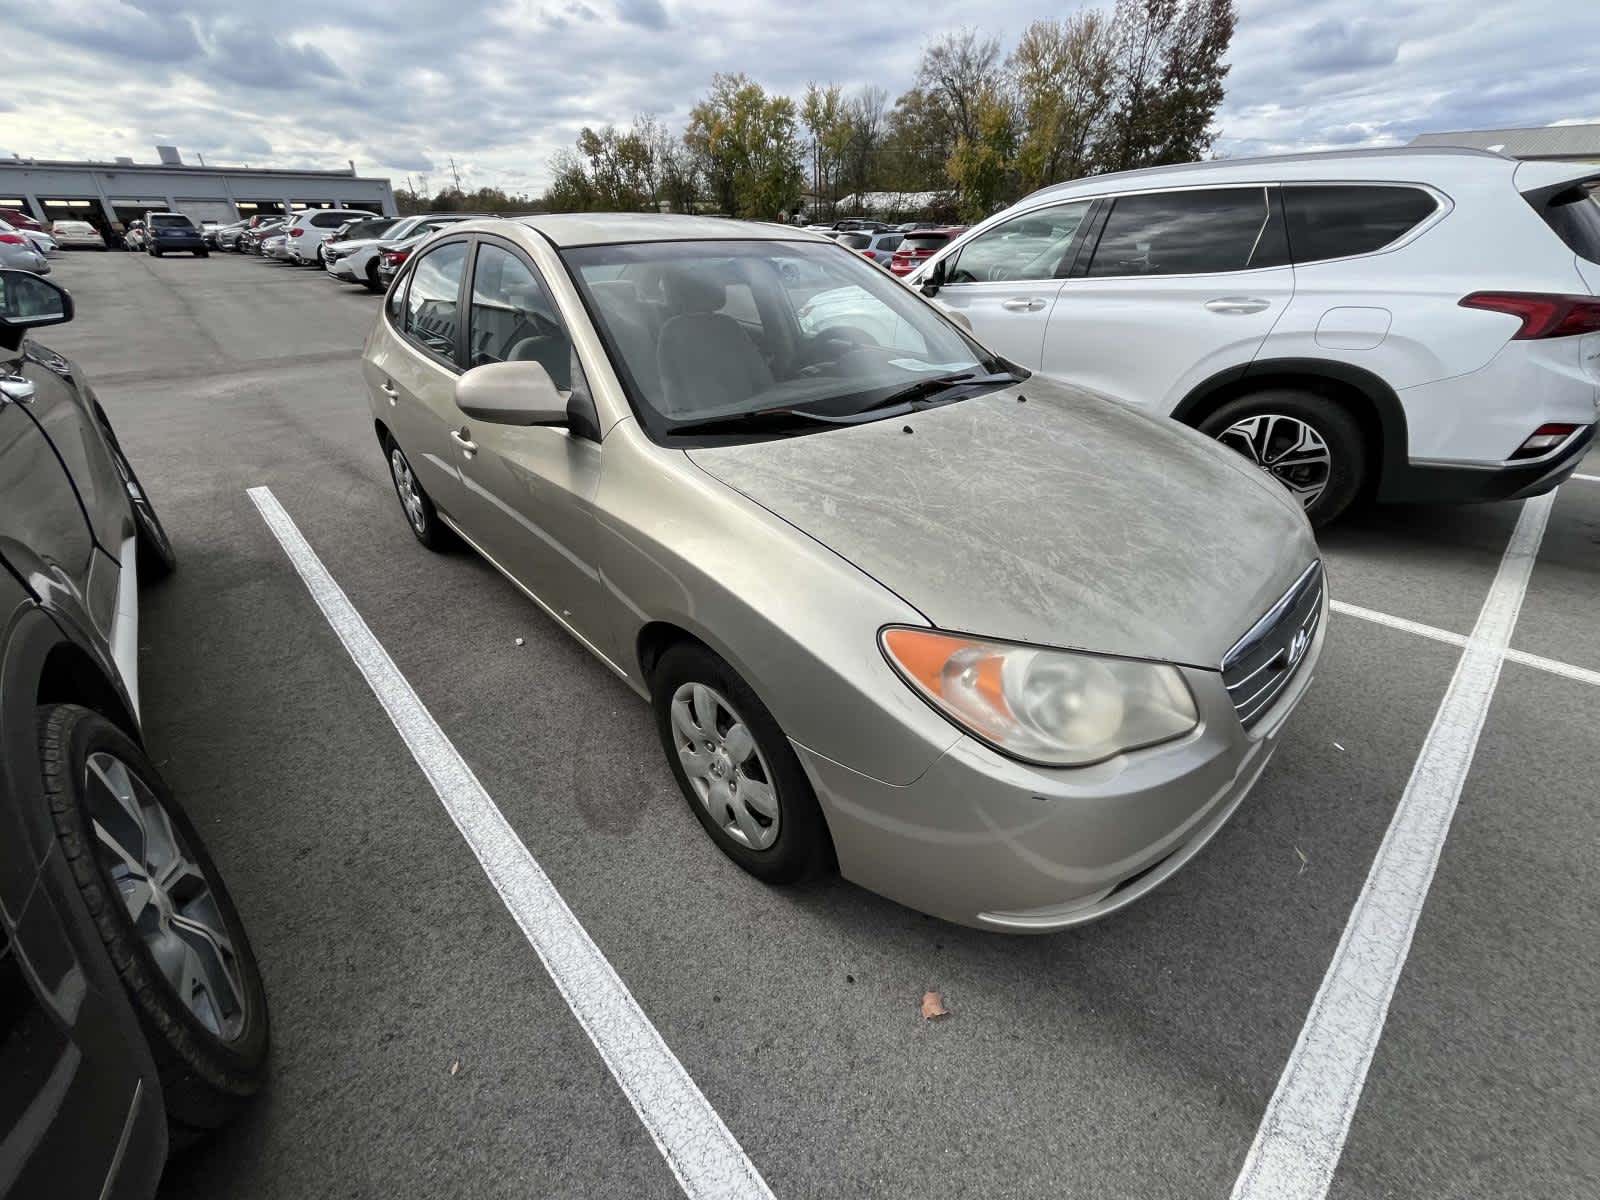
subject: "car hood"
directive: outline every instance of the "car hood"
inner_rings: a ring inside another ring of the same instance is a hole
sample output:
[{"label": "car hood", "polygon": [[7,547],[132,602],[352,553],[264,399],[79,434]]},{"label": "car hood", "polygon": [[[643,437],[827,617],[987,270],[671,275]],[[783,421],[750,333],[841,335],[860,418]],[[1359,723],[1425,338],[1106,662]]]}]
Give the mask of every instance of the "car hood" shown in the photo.
[{"label": "car hood", "polygon": [[997,392],[906,417],[779,440],[687,451],[694,464],[843,556],[918,609],[937,627],[986,637],[1217,668],[1228,650],[1317,557],[1316,543],[1299,506],[1277,484],[1216,443],[1172,421],[1147,416],[1123,404],[1036,378]]}]

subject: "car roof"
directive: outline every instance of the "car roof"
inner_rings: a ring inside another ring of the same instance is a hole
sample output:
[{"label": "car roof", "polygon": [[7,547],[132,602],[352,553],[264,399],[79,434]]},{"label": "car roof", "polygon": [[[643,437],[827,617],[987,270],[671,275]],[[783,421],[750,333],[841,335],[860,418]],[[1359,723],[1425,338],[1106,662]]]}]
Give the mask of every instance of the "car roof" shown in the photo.
[{"label": "car roof", "polygon": [[1437,178],[1455,178],[1465,175],[1480,176],[1486,167],[1510,173],[1515,167],[1515,161],[1490,151],[1451,147],[1399,147],[1250,157],[1160,166],[1086,177],[1046,187],[1023,198],[1026,203],[1047,197],[1090,196],[1144,187],[1311,180],[1357,180],[1430,182]]},{"label": "car roof", "polygon": [[[784,225],[721,218],[668,214],[626,213],[574,213],[570,214],[545,214],[499,219],[494,221],[521,225],[542,235],[558,248],[603,244],[661,241],[719,240],[774,240],[817,241],[824,240],[814,233]],[[484,228],[494,228],[493,224],[485,221]]]}]

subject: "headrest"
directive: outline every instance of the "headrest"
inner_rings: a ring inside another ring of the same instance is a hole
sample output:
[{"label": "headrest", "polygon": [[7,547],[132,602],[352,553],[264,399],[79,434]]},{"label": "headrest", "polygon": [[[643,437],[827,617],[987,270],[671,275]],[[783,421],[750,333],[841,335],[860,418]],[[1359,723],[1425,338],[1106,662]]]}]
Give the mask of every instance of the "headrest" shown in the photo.
[{"label": "headrest", "polygon": [[721,309],[726,301],[726,284],[689,268],[675,268],[662,272],[662,279],[669,308],[681,313],[710,313]]}]

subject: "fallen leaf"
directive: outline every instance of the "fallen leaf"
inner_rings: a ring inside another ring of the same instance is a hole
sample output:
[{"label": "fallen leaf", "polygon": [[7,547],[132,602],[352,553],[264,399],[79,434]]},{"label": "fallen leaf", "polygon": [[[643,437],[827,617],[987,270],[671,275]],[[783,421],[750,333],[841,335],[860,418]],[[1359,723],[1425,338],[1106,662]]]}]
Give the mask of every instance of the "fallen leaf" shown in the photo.
[{"label": "fallen leaf", "polygon": [[1309,861],[1308,857],[1298,846],[1294,846],[1294,852],[1299,859],[1301,864],[1297,874],[1303,874],[1307,866]]},{"label": "fallen leaf", "polygon": [[453,1061],[450,1067],[449,1072],[451,1076],[455,1076],[458,1072],[460,1068],[460,1061],[458,1059]]},{"label": "fallen leaf", "polygon": [[944,1005],[941,993],[937,991],[926,991],[921,1000],[921,1014],[924,1019],[931,1021],[945,1018],[951,1015]]},{"label": "fallen leaf", "polygon": [[515,645],[519,647],[524,646],[524,639],[521,637],[517,637],[515,640]]}]

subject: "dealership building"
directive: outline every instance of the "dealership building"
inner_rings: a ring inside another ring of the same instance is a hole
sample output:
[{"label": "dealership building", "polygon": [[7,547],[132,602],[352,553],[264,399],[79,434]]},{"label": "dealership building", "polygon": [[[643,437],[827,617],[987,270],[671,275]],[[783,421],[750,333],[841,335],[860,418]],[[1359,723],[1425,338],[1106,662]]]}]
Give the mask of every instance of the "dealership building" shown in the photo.
[{"label": "dealership building", "polygon": [[174,147],[158,147],[159,163],[138,163],[127,157],[108,162],[51,161],[20,158],[0,159],[0,208],[20,209],[45,222],[61,219],[84,219],[106,233],[155,209],[184,213],[197,223],[209,219],[226,223],[259,214],[279,214],[300,209],[337,207],[361,209],[392,216],[397,212],[389,179],[357,176],[353,164],[346,170],[319,171],[221,167],[185,163]]}]

